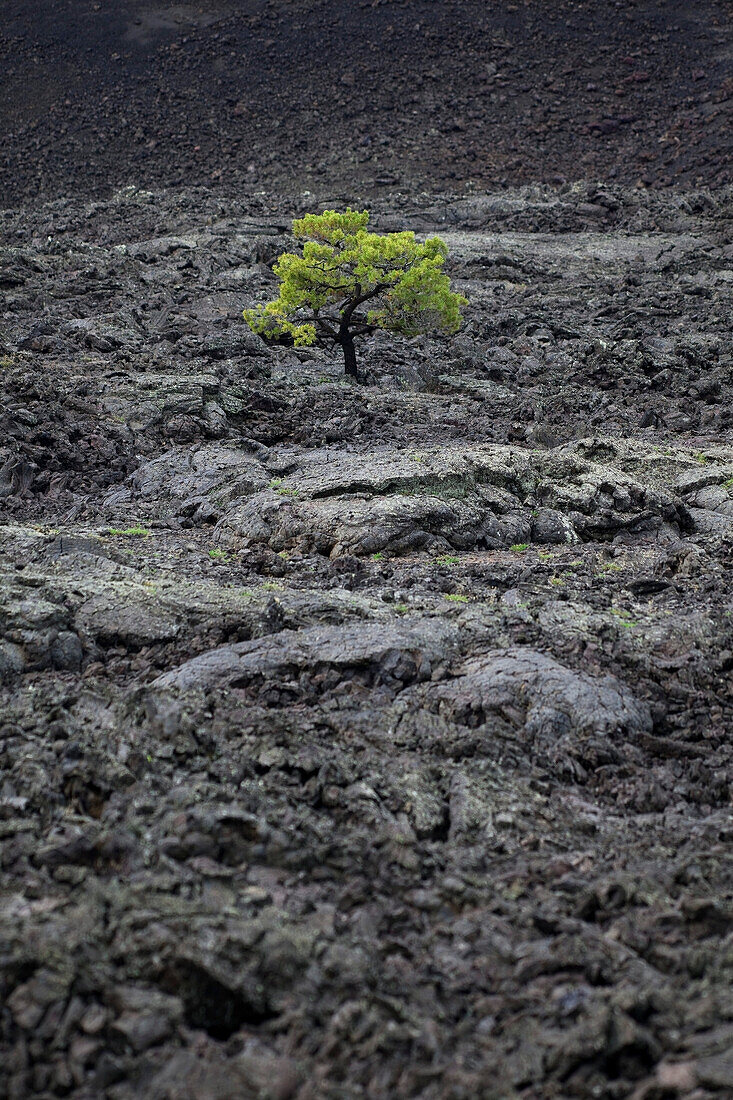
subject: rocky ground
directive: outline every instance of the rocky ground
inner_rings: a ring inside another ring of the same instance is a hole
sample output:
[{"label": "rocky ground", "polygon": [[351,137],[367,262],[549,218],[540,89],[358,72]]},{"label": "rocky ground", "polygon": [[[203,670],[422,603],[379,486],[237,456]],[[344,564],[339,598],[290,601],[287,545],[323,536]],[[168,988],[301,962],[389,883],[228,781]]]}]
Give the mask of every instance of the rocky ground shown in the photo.
[{"label": "rocky ground", "polygon": [[268,347],[245,328],[240,311],[271,292],[273,259],[289,244],[289,218],[305,210],[353,200],[353,194],[220,197],[210,190],[122,191],[104,200],[60,200],[3,213],[0,444],[0,1096],[179,1100],[409,1098],[709,1100],[733,1096],[733,896],[731,794],[733,771],[733,375],[730,336],[733,258],[730,191],[665,193],[569,184],[474,196],[390,194],[372,203],[374,227],[444,235],[453,284],[471,300],[456,339],[373,340],[361,350],[362,386],[346,384],[339,361],[318,350]]},{"label": "rocky ground", "polygon": [[396,187],[435,192],[471,181],[478,187],[593,178],[653,186],[722,186],[733,182],[733,5],[730,0],[409,0],[200,0],[193,3],[145,0],[4,0],[0,28],[0,197],[0,204],[82,191],[103,194],[126,184],[168,186],[204,184],[232,195],[253,184],[270,189],[354,187],[355,179],[378,195]]}]

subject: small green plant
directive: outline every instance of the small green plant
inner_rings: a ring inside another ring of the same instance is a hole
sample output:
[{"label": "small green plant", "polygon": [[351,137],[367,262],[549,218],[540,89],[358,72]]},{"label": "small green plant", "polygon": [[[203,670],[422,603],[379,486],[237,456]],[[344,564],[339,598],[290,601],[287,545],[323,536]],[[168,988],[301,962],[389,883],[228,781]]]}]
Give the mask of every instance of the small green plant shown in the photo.
[{"label": "small green plant", "polygon": [[266,591],[280,591],[284,590],[284,586],[281,583],[272,581],[262,583],[262,589]]},{"label": "small green plant", "polygon": [[615,562],[611,562],[604,565],[600,568],[599,572],[600,574],[623,571],[624,567],[620,564]]},{"label": "small green plant", "polygon": [[631,618],[629,613],[626,610],[612,607],[610,610],[611,614],[617,618],[621,626],[629,628],[638,625],[636,621]]},{"label": "small green plant", "polygon": [[698,463],[703,464],[707,464],[709,461],[708,457],[702,452],[694,454],[694,457]]},{"label": "small green plant", "polygon": [[109,528],[107,533],[111,536],[138,537],[146,537],[150,535],[150,530],[142,526],[136,525],[125,529],[113,528]]},{"label": "small green plant", "polygon": [[454,555],[445,554],[437,557],[434,560],[436,565],[447,566],[454,565],[459,563],[460,559],[459,557]]},{"label": "small green plant", "polygon": [[553,552],[545,551],[539,551],[538,556],[540,560],[545,561],[552,559],[556,556]]},{"label": "small green plant", "polygon": [[530,544],[524,543],[520,543],[510,546],[511,551],[519,553],[526,551],[529,547]]},{"label": "small green plant", "polygon": [[275,493],[280,493],[281,496],[297,496],[300,491],[298,488],[288,488],[288,486],[283,484],[283,477],[273,477],[270,483],[269,487],[274,489]]},{"label": "small green plant", "polygon": [[298,488],[285,487],[282,483],[284,479],[277,477],[271,479],[269,483],[269,487],[279,494],[286,496],[297,496],[299,492]]},{"label": "small green plant", "polygon": [[733,477],[732,477],[723,482],[723,487],[727,489],[733,489]]},{"label": "small green plant", "polygon": [[371,557],[373,561],[378,562],[384,561],[385,557],[384,553],[380,551],[372,554]]},{"label": "small green plant", "polygon": [[448,593],[443,597],[447,600],[452,602],[464,604],[469,602],[469,597],[464,595],[453,593]]},{"label": "small green plant", "polygon": [[252,330],[268,338],[289,337],[297,347],[319,343],[342,348],[346,374],[358,381],[355,341],[379,330],[410,336],[433,330],[455,333],[461,325],[460,307],[468,300],[450,290],[450,280],[442,270],[448,250],[442,239],[433,236],[420,245],[411,231],[378,235],[367,230],[369,214],[348,209],[344,214],[329,209],[320,214],[309,214],[293,222],[293,235],[305,242],[301,254],[283,253],[272,269],[280,280],[279,297],[273,301],[244,311],[243,316]]},{"label": "small green plant", "polygon": [[230,560],[228,555],[222,548],[213,548],[208,551],[208,555],[212,560],[217,561],[227,562]]},{"label": "small green plant", "polygon": [[403,603],[399,603],[394,605],[394,610],[401,614],[407,613],[409,610],[408,605]]}]

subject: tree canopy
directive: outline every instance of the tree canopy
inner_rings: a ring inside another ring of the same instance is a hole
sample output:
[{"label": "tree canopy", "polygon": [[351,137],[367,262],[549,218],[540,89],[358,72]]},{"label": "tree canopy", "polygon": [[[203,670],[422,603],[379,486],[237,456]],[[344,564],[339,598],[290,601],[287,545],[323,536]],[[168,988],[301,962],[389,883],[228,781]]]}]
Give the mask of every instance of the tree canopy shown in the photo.
[{"label": "tree canopy", "polygon": [[451,291],[449,277],[442,271],[448,248],[438,236],[419,243],[411,231],[381,234],[368,232],[369,213],[348,210],[344,213],[328,210],[319,215],[311,213],[293,222],[294,236],[305,241],[301,254],[282,253],[273,269],[280,280],[279,296],[273,301],[244,311],[244,317],[251,328],[267,337],[289,336],[297,347],[321,343],[342,347],[347,375],[358,377],[354,341],[379,329],[408,336],[431,331],[456,332],[461,324],[460,307],[468,300]]}]

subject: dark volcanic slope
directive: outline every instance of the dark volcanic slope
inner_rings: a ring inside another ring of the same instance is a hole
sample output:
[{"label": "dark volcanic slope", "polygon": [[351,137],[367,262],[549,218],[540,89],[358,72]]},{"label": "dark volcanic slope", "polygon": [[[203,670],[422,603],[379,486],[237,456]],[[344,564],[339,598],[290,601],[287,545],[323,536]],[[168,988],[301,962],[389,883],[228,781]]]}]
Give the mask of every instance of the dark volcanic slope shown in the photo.
[{"label": "dark volcanic slope", "polygon": [[9,0],[3,6],[0,59],[2,73],[0,187],[8,205],[41,192],[100,191],[126,183],[214,183],[234,189],[240,179],[263,184],[350,183],[437,187],[474,180],[479,185],[535,179],[611,177],[621,182],[723,184],[731,179],[732,8],[726,0],[615,1],[563,0],[487,3],[476,0],[374,0],[357,4],[212,0],[173,5],[142,0],[42,0]]}]

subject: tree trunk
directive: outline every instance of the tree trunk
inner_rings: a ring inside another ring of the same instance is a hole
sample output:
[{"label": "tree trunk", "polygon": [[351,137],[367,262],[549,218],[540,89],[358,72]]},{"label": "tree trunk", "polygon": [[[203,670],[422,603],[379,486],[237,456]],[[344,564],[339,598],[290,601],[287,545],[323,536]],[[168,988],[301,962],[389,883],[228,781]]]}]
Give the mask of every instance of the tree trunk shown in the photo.
[{"label": "tree trunk", "polygon": [[355,347],[353,338],[348,331],[341,331],[338,342],[342,348],[345,361],[345,370],[347,375],[358,381],[358,376]]}]

